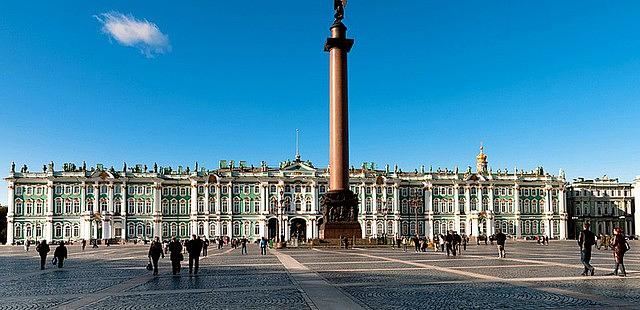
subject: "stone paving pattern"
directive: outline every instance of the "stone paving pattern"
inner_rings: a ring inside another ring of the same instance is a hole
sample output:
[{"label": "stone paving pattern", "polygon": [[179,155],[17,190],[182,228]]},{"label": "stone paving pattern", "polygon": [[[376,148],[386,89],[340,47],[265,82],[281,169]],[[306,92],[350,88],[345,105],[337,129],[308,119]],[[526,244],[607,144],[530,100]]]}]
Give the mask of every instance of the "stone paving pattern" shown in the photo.
[{"label": "stone paving pattern", "polygon": [[[134,245],[103,247],[81,251],[79,246],[69,246],[69,258],[61,270],[48,263],[45,271],[39,270],[39,260],[33,246],[28,253],[20,247],[0,246],[0,309],[156,309],[313,309],[340,308],[340,302],[365,309],[411,309],[428,308],[451,309],[589,309],[618,308],[637,309],[640,301],[640,254],[636,250],[640,243],[632,242],[632,249],[625,257],[628,276],[623,278],[610,275],[614,265],[611,252],[594,250],[592,262],[596,269],[596,277],[579,276],[582,270],[575,241],[557,241],[548,246],[512,241],[507,244],[507,258],[498,260],[495,245],[472,245],[460,256],[453,258],[438,252],[414,253],[411,248],[406,252],[388,247],[344,250],[332,248],[271,250],[267,256],[260,256],[255,245],[250,246],[248,255],[240,255],[240,250],[210,249],[208,257],[201,259],[199,276],[188,276],[188,261],[184,262],[181,276],[172,276],[168,258],[161,261],[160,276],[154,277],[146,270],[148,246]],[[329,286],[338,301],[330,306],[318,299]]]}]

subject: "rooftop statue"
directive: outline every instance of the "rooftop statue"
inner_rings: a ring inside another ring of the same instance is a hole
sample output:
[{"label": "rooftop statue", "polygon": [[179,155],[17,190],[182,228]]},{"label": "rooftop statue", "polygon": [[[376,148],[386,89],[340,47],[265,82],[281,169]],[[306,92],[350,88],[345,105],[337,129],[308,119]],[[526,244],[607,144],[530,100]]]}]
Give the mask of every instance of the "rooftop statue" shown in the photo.
[{"label": "rooftop statue", "polygon": [[344,7],[346,6],[347,0],[334,0],[334,9],[335,13],[334,15],[335,19],[334,23],[340,23],[344,17]]}]

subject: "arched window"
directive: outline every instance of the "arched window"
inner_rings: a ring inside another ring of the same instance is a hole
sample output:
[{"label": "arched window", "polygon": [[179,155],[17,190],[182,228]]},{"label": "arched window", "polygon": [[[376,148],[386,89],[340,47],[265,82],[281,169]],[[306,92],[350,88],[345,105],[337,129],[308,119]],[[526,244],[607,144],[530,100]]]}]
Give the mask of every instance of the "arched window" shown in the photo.
[{"label": "arched window", "polygon": [[[200,197],[198,200],[197,205],[197,209],[199,214],[201,214],[205,213],[205,203],[204,198]],[[202,233],[201,235],[203,235]]]},{"label": "arched window", "polygon": [[23,204],[22,200],[16,199],[15,204],[15,211],[16,215],[23,215]]},{"label": "arched window", "polygon": [[539,214],[538,203],[539,202],[535,199],[534,198],[531,202],[531,213],[534,214]]},{"label": "arched window", "polygon": [[100,200],[100,208],[101,212],[106,212],[108,207],[107,199],[104,199],[104,198]]},{"label": "arched window", "polygon": [[166,199],[163,199],[161,203],[162,205],[162,211],[163,215],[167,215],[170,214],[170,210],[169,203]]},{"label": "arched window", "polygon": [[228,213],[228,201],[227,199],[223,199],[221,202],[221,213]]},{"label": "arched window", "polygon": [[307,197],[305,205],[305,211],[307,212],[311,212],[311,203],[312,205],[311,197]]},{"label": "arched window", "polygon": [[401,208],[402,214],[406,214],[410,213],[408,211],[408,201],[405,199],[403,199],[401,203]]},{"label": "arched window", "polygon": [[214,236],[217,236],[216,229],[216,223],[210,223],[209,225],[210,233],[209,231],[209,236],[210,238]]},{"label": "arched window", "polygon": [[145,208],[146,214],[152,214],[153,212],[152,203],[151,199],[146,199],[145,202]]},{"label": "arched window", "polygon": [[371,236],[372,234],[372,225],[370,221],[367,221],[366,224],[366,236]]},{"label": "arched window", "polygon": [[187,203],[185,199],[181,199],[179,202],[180,214],[184,215],[189,213],[187,209]]},{"label": "arched window", "polygon": [[381,235],[386,232],[384,230],[384,226],[383,222],[378,222],[377,225],[377,234],[379,235]]},{"label": "arched window", "polygon": [[249,198],[245,198],[244,203],[244,207],[242,211],[243,213],[247,214],[252,213],[251,206],[251,200]]},{"label": "arched window", "polygon": [[136,213],[139,214],[143,214],[144,212],[144,200],[140,198],[141,199],[136,200]]},{"label": "arched window", "polygon": [[128,234],[129,238],[135,238],[135,225],[133,223],[129,223],[128,226]]},{"label": "arched window", "polygon": [[54,204],[54,214],[58,215],[62,214],[62,205],[63,203],[61,198],[56,198]]},{"label": "arched window", "polygon": [[138,237],[143,237],[144,235],[144,227],[142,223],[139,223],[137,227],[137,233]]},{"label": "arched window", "polygon": [[187,227],[186,224],[182,223],[180,223],[179,226],[179,237],[182,238],[188,237]]},{"label": "arched window", "polygon": [[534,234],[538,234],[539,232],[539,230],[538,221],[534,220],[532,224],[532,233]]},{"label": "arched window", "polygon": [[74,224],[73,229],[73,236],[75,237],[79,237],[79,226],[78,224]]},{"label": "arched window", "polygon": [[514,222],[515,221],[511,220],[508,223],[508,230],[509,234],[513,234],[512,235],[516,234]]},{"label": "arched window", "polygon": [[[452,199],[448,199],[447,202],[447,207],[449,215],[454,213],[454,200]],[[464,204],[462,204],[460,208],[464,213]]]},{"label": "arched window", "polygon": [[132,198],[131,198],[127,200],[127,213],[130,214],[135,214],[135,200]]},{"label": "arched window", "polygon": [[233,208],[232,212],[235,214],[239,214],[240,212],[240,200],[238,198],[234,198],[233,203]]},{"label": "arched window", "polygon": [[531,233],[531,222],[527,220],[527,221],[524,222],[524,227],[525,233],[526,235],[530,235]]},{"label": "arched window", "polygon": [[17,224],[15,227],[15,238],[19,238],[19,239],[23,237],[22,234],[23,234],[22,227],[20,224]]},{"label": "arched window", "polygon": [[434,235],[439,235],[441,233],[440,230],[440,222],[438,221],[434,221],[433,224],[433,231]]},{"label": "arched window", "polygon": [[372,202],[371,198],[367,198],[365,202],[365,211],[367,214],[371,214],[372,212]]},{"label": "arched window", "polygon": [[524,202],[524,212],[522,213],[529,214],[531,213],[530,201],[527,199],[525,199]]},{"label": "arched window", "polygon": [[42,227],[41,225],[37,225],[36,228],[36,238],[40,239],[41,237],[42,239]]},{"label": "arched window", "polygon": [[270,200],[269,205],[269,213],[272,214],[277,214],[277,209],[276,205],[277,203],[277,199],[274,197],[273,196]]},{"label": "arched window", "polygon": [[198,226],[198,235],[202,236],[205,235],[205,228],[203,223],[200,223]]},{"label": "arched window", "polygon": [[238,222],[234,222],[233,225],[233,236],[235,237],[240,236],[241,232],[240,231],[240,223]]},{"label": "arched window", "polygon": [[214,198],[210,198],[209,201],[209,213],[216,213],[215,203],[215,199]]},{"label": "arched window", "polygon": [[93,199],[89,198],[90,199],[86,199],[85,207],[85,211],[87,211],[92,212],[93,210]]},{"label": "arched window", "polygon": [[56,239],[59,239],[63,237],[62,234],[62,226],[60,224],[56,224],[55,226],[54,233],[55,231],[54,235]]},{"label": "arched window", "polygon": [[64,237],[67,238],[73,237],[72,236],[72,231],[71,226],[67,224],[67,225],[64,226]]},{"label": "arched window", "polygon": [[[178,203],[176,199],[173,199],[171,200],[170,209],[171,207],[170,212],[171,215],[175,215],[178,214]],[[176,234],[172,234],[172,236],[176,236]]]},{"label": "arched window", "polygon": [[33,201],[31,200],[27,200],[26,203],[25,211],[26,215],[33,215]]},{"label": "arched window", "polygon": [[173,237],[178,237],[178,231],[176,223],[171,223],[170,226],[170,236]]},{"label": "arched window", "polygon": [[164,222],[163,224],[162,222],[162,234],[163,238],[167,238],[170,237],[169,227],[168,223]]}]

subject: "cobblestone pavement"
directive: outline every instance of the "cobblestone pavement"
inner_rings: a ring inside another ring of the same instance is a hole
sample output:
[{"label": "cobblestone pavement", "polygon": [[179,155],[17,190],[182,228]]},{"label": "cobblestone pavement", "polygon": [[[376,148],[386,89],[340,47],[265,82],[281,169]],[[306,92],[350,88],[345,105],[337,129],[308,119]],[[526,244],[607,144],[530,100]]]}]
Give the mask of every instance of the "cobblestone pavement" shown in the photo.
[{"label": "cobblestone pavement", "polygon": [[574,241],[557,241],[548,246],[541,246],[531,242],[511,242],[507,244],[507,258],[498,260],[496,248],[490,245],[471,246],[458,257],[450,257],[438,252],[417,253],[384,247],[344,250],[327,248],[272,250],[265,256],[258,255],[258,247],[250,245],[249,255],[240,255],[240,250],[209,249],[209,256],[202,257],[199,276],[189,276],[186,261],[180,276],[171,275],[169,259],[161,260],[159,276],[155,277],[145,269],[147,245],[113,246],[82,250],[77,246],[69,246],[69,258],[61,270],[48,263],[45,271],[39,270],[39,259],[34,251],[26,252],[20,247],[0,246],[0,309],[84,308],[89,309],[200,309],[204,308],[223,309],[235,308],[248,309],[406,309],[429,308],[452,309],[579,309],[623,308],[637,309],[640,302],[640,254],[636,250],[640,243],[632,242],[632,249],[625,257],[628,276],[624,278],[611,275],[614,266],[611,251],[594,251],[592,262],[596,269],[596,275],[592,277],[580,276],[582,269],[577,248]]}]

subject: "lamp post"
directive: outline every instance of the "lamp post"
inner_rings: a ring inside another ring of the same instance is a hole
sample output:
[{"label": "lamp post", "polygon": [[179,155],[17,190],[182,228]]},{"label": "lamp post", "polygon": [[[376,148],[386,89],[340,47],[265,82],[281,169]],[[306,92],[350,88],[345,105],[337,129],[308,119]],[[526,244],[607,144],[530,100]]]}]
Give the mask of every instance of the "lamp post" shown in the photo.
[{"label": "lamp post", "polygon": [[285,247],[284,239],[280,236],[283,236],[283,225],[282,220],[283,222],[284,200],[284,194],[283,190],[280,190],[279,194],[278,205],[278,210],[277,233],[277,238],[276,247],[277,249]]},{"label": "lamp post", "polygon": [[415,235],[418,236],[418,209],[420,205],[422,202],[422,198],[416,193],[415,193],[411,195],[410,200],[411,205],[414,210],[415,216]]}]

